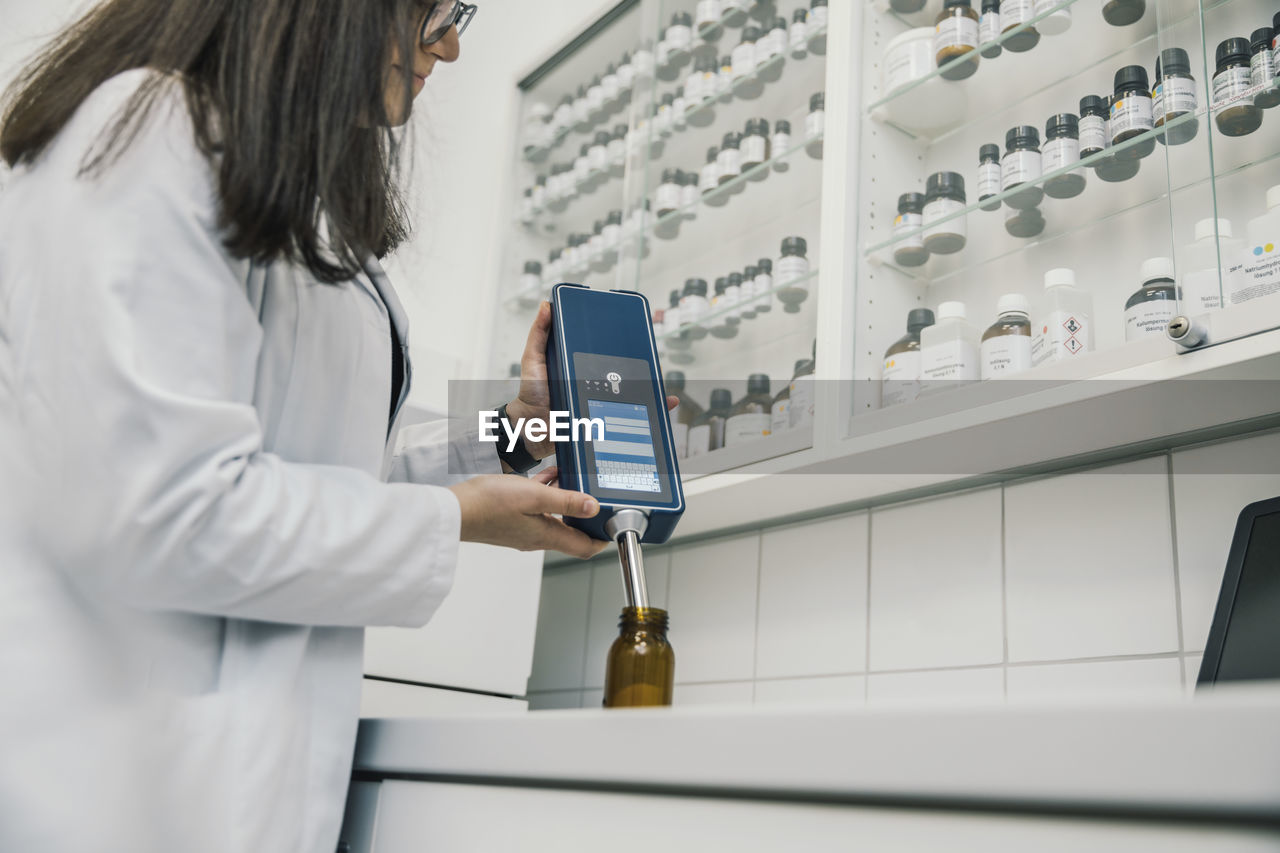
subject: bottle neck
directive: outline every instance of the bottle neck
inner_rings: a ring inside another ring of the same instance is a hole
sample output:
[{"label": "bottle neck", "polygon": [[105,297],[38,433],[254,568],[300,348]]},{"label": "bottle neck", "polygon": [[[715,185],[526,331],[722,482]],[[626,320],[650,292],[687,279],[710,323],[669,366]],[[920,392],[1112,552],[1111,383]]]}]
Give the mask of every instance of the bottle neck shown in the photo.
[{"label": "bottle neck", "polygon": [[620,616],[619,627],[622,632],[644,632],[665,633],[668,627],[669,619],[667,611],[659,608],[645,607],[624,607]]}]

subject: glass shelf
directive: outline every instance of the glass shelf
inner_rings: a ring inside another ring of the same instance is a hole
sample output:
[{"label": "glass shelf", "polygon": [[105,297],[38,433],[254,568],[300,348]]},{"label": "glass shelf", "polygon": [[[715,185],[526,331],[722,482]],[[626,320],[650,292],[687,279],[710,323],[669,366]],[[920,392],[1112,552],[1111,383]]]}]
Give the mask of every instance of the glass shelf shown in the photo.
[{"label": "glass shelf", "polygon": [[[753,301],[762,297],[772,297],[782,291],[813,282],[818,276],[819,270],[814,266],[806,275],[792,279],[783,284],[776,284],[766,292],[752,295]],[[740,310],[741,304],[708,312],[699,323],[701,327],[708,328],[716,320]],[[657,341],[667,341],[679,337],[687,332],[687,328],[681,327],[656,336]],[[784,304],[780,302],[773,310],[781,309],[779,313],[790,314],[799,313],[799,308],[795,311],[788,312]],[[709,333],[702,341],[723,340],[729,343],[733,338],[718,339]],[[755,320],[747,320],[748,324]]]},{"label": "glass shelf", "polygon": [[905,230],[864,250],[864,256],[871,256],[939,225],[980,210],[982,206],[994,206],[1030,188],[1039,186],[1049,180],[1104,162],[1118,153],[1157,139],[1169,131],[1184,124],[1202,119],[1212,114],[1213,110],[1203,108],[1193,113],[1187,113],[1167,122],[1160,127],[1144,133],[1066,166],[1044,173],[1037,180],[1024,182],[1016,187],[1000,192],[981,201],[968,204],[961,209],[938,219],[928,225]]},{"label": "glass shelf", "polygon": [[[868,116],[878,109],[884,107],[929,81],[941,76],[943,72],[959,67],[962,63],[971,62],[971,56],[963,55],[934,68],[929,74],[916,79],[871,103],[866,109]],[[995,40],[983,43],[980,47],[989,47],[993,45],[1002,45],[1008,40],[1032,27],[1041,20],[1059,11],[1075,4],[1079,0],[1061,0],[1053,6],[1037,14],[1025,23],[1003,33]],[[962,80],[946,81],[961,84]],[[978,54],[977,49],[971,53]]]}]

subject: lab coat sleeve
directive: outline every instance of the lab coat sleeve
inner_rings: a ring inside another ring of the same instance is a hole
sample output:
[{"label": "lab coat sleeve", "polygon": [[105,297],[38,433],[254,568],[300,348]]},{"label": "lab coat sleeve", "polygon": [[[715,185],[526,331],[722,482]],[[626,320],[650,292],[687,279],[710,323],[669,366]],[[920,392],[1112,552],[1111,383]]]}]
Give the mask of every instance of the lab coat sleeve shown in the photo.
[{"label": "lab coat sleeve", "polygon": [[501,474],[502,468],[497,453],[497,443],[480,441],[478,421],[466,423],[450,418],[407,426],[401,429],[397,438],[396,450],[389,479],[393,481],[424,484],[449,485],[480,474]]},{"label": "lab coat sleeve", "polygon": [[100,179],[77,179],[74,173],[84,149],[131,90],[116,78],[88,100],[41,164],[43,208],[15,239],[25,247],[11,252],[4,273],[27,278],[41,303],[13,322],[36,324],[25,337],[26,422],[46,473],[40,508],[41,540],[65,572],[93,594],[115,597],[132,606],[295,624],[419,626],[430,617],[452,585],[460,532],[460,505],[446,488],[388,483],[355,468],[289,462],[263,449],[263,432],[251,399],[262,332],[244,291],[243,265],[230,259],[220,241],[211,170],[195,146],[181,96],[163,98],[133,144]]}]

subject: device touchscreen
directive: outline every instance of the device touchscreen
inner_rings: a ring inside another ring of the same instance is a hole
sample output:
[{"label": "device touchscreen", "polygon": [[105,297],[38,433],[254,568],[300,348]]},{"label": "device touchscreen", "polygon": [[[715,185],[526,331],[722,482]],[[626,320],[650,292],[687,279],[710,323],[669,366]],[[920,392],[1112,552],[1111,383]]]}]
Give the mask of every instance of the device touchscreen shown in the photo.
[{"label": "device touchscreen", "polygon": [[658,493],[661,489],[647,405],[597,400],[588,400],[588,417],[604,422],[603,440],[595,441],[596,480],[599,488],[627,491]]}]

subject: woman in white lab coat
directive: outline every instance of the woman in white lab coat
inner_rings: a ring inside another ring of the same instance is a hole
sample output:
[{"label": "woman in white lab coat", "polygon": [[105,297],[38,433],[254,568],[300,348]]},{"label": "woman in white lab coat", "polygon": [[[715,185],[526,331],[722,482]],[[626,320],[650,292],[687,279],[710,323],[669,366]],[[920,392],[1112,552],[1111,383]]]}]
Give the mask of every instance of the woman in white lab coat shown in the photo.
[{"label": "woman in white lab coat", "polygon": [[[410,383],[406,318],[378,261],[405,238],[409,226],[395,186],[398,127],[436,64],[459,57],[459,31],[475,10],[454,0],[109,0],[84,17],[27,70],[6,97],[0,153],[15,170],[0,199],[0,433],[3,438],[0,572],[0,685],[21,686],[20,701],[0,703],[0,850],[334,851],[357,725],[364,626],[425,624],[450,588],[460,539],[589,556],[601,547],[553,516],[595,514],[594,501],[535,479],[505,476],[494,445],[477,442],[472,417],[450,437],[443,424],[401,430],[396,420]],[[543,305],[530,334],[514,416],[538,415],[548,406],[542,348],[550,319]]]}]

